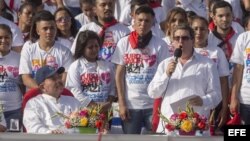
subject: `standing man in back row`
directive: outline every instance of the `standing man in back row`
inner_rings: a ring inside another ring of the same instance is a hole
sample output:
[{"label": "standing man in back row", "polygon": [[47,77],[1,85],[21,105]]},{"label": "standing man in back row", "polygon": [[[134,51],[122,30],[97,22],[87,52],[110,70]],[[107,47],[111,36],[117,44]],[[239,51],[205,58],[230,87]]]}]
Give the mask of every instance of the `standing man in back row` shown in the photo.
[{"label": "standing man in back row", "polygon": [[148,85],[152,79],[156,71],[158,64],[163,60],[169,56],[168,48],[165,42],[160,38],[152,34],[151,28],[153,24],[155,15],[153,9],[147,6],[140,6],[135,12],[134,30],[129,35],[124,37],[118,42],[117,47],[113,55],[111,60],[116,66],[116,82],[118,95],[119,109],[119,113],[122,120],[122,124],[123,130],[125,134],[140,134],[141,132],[142,122],[148,131],[152,130],[151,122],[152,118],[153,99],[148,96],[147,89]]},{"label": "standing man in back row", "polygon": [[[115,19],[113,15],[114,13],[114,5],[115,1],[113,0],[93,0],[94,2],[94,7],[93,7],[97,17],[94,21],[81,27],[79,31],[80,32],[86,30],[91,30],[97,33],[100,37],[102,41],[101,49],[100,50],[99,54],[99,58],[110,61],[112,55],[116,47],[117,42],[123,37],[129,33],[129,29],[124,25],[120,23]],[[77,37],[76,37],[73,43],[71,50],[72,54],[75,54],[76,42]]]}]

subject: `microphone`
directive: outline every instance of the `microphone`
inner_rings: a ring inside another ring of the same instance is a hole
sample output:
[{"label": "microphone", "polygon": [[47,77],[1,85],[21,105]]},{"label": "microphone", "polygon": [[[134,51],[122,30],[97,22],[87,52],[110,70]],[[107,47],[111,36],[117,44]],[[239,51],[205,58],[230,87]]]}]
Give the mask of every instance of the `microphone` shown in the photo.
[{"label": "microphone", "polygon": [[182,53],[181,47],[176,49],[175,48],[174,55],[174,60],[177,64],[178,61],[178,58],[181,57]]}]

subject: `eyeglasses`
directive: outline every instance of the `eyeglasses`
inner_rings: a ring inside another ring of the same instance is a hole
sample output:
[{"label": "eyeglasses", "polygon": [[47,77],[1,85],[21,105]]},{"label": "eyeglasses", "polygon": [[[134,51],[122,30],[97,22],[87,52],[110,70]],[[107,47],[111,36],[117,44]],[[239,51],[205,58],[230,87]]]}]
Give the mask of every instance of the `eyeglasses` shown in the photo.
[{"label": "eyeglasses", "polygon": [[174,36],[173,39],[175,41],[180,41],[180,39],[184,41],[186,41],[190,39],[192,39],[188,36]]},{"label": "eyeglasses", "polygon": [[71,21],[71,17],[61,17],[57,19],[56,18],[56,22],[62,22],[60,23],[64,22],[68,22]]}]

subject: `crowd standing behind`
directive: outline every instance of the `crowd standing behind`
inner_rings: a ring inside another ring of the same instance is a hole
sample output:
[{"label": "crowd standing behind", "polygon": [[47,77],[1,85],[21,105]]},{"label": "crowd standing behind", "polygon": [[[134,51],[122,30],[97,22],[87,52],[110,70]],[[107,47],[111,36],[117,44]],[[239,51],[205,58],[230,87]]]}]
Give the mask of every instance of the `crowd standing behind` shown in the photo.
[{"label": "crowd standing behind", "polygon": [[[47,96],[54,86],[58,88],[57,94],[60,94],[59,81],[77,98],[71,101],[66,99],[62,104],[71,105],[74,100],[83,106],[95,105],[101,103],[104,111],[111,108],[112,103],[117,102],[117,97],[119,107],[118,111],[122,124],[123,133],[130,134],[143,134],[163,131],[158,109],[161,108],[162,113],[168,117],[174,112],[168,101],[173,98],[181,100],[180,94],[185,90],[189,90],[198,96],[189,100],[199,111],[209,117],[215,111],[214,119],[216,128],[221,133],[229,115],[239,113],[242,119],[241,124],[250,124],[249,95],[248,88],[250,84],[248,76],[249,70],[248,44],[250,34],[249,30],[250,0],[0,0],[0,106],[3,106],[3,113],[0,109],[0,132],[15,130],[21,132],[26,128],[31,133],[66,133],[67,131],[56,128],[60,124],[48,124],[49,128],[34,129],[31,125],[41,121],[32,119],[44,118],[52,113],[48,112],[27,115],[28,110],[34,111],[44,106],[41,97],[53,103],[53,99]],[[42,83],[36,81],[37,71],[44,67],[48,67],[57,70],[62,67],[66,70],[58,77],[52,78],[45,76]],[[39,87],[42,95],[36,97],[31,101],[22,114],[21,104],[27,91]],[[183,55],[177,60],[172,62],[174,53],[177,48],[181,48]],[[211,76],[206,82],[197,79],[198,75]],[[199,89],[193,85],[196,81],[200,81],[201,88]],[[189,68],[201,72],[199,73],[188,72]],[[31,103],[41,103],[40,107],[34,107]],[[55,83],[49,82],[45,79],[52,79]],[[146,128],[145,132],[141,132],[142,127]],[[48,87],[50,83],[56,84]],[[187,74],[180,77],[181,73]]]}]

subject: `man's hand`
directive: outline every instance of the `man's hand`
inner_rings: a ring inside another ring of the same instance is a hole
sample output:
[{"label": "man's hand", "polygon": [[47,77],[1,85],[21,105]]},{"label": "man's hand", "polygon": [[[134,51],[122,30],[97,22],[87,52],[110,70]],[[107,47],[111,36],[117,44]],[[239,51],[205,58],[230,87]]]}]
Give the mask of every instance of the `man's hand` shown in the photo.
[{"label": "man's hand", "polygon": [[230,113],[233,114],[238,113],[239,103],[239,102],[238,98],[231,98],[230,107]]},{"label": "man's hand", "polygon": [[119,105],[119,112],[120,118],[124,121],[129,119],[130,117],[129,112],[126,106],[123,106]]},{"label": "man's hand", "polygon": [[170,60],[172,61],[168,64],[166,72],[167,74],[167,76],[171,76],[172,74],[175,70],[177,64],[174,60]]},{"label": "man's hand", "polygon": [[218,127],[220,128],[224,125],[225,125],[226,122],[228,117],[228,111],[229,113],[228,107],[226,104],[225,107],[224,105],[219,113],[217,121],[218,119],[219,122]]}]

